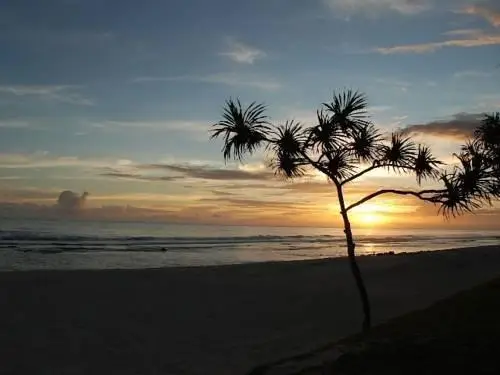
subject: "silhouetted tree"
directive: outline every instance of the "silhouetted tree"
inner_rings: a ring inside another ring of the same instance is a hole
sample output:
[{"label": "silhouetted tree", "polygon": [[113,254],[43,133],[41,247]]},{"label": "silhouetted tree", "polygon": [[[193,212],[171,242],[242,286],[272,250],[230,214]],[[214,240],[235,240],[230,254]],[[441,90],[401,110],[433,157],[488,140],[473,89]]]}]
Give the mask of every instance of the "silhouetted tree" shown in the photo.
[{"label": "silhouetted tree", "polygon": [[[346,238],[348,259],[361,299],[364,314],[363,331],[368,331],[371,326],[371,318],[369,298],[355,255],[355,245],[349,215],[352,209],[376,197],[386,194],[408,195],[439,205],[439,212],[447,217],[471,210],[499,195],[498,175],[495,176],[492,158],[493,152],[486,152],[491,140],[490,131],[496,135],[493,145],[498,145],[498,117],[486,117],[474,140],[469,142],[457,156],[459,163],[449,171],[439,169],[443,163],[435,158],[427,146],[415,143],[410,137],[401,132],[392,133],[389,137],[382,136],[370,120],[367,113],[367,97],[362,93],[350,90],[334,94],[331,102],[323,104],[317,112],[317,121],[313,126],[305,127],[298,122],[288,121],[279,125],[272,125],[265,113],[266,106],[254,102],[244,109],[239,100],[227,99],[220,122],[213,125],[211,138],[222,137],[224,144],[222,150],[225,161],[233,159],[241,162],[246,154],[252,154],[263,146],[271,155],[270,165],[278,175],[288,178],[298,178],[307,174],[308,170],[314,169],[324,174],[333,184],[337,195]],[[444,186],[438,189],[414,190],[381,189],[351,204],[346,203],[343,189],[374,169],[387,169],[398,173],[413,174],[419,186],[425,180],[441,180]],[[492,126],[497,130],[491,131]]]}]

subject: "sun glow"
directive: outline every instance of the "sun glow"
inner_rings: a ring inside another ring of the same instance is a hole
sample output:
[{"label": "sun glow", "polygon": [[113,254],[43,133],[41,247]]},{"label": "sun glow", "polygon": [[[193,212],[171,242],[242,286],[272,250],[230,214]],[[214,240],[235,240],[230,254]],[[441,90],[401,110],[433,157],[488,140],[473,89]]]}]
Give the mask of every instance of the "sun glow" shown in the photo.
[{"label": "sun glow", "polygon": [[351,214],[352,220],[355,223],[360,225],[373,227],[382,225],[388,222],[388,218],[389,214],[393,211],[391,205],[385,205],[373,203],[367,203],[367,204],[359,206],[354,209]]},{"label": "sun glow", "polygon": [[385,216],[378,213],[361,213],[363,214],[356,215],[353,217],[355,221],[361,224],[372,226],[379,225],[384,223],[387,221]]},{"label": "sun glow", "polygon": [[[367,228],[374,228],[392,224],[397,217],[397,215],[406,214],[410,216],[415,211],[415,207],[396,200],[387,199],[376,201],[366,202],[356,207],[349,211],[349,216],[351,223],[355,226],[359,226]],[[332,202],[327,208],[334,214],[340,214],[340,209],[338,205]]]}]

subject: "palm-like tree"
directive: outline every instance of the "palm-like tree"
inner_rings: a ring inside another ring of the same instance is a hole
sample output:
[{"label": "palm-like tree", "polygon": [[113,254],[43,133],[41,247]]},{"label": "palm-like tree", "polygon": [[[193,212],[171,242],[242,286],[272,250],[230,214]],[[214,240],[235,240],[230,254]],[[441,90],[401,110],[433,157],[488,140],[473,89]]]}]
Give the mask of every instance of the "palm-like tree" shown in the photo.
[{"label": "palm-like tree", "polygon": [[[224,142],[222,151],[225,160],[234,159],[241,161],[246,154],[252,154],[263,145],[272,155],[271,166],[277,175],[292,179],[302,177],[312,168],[326,175],[335,187],[343,221],[349,262],[360,296],[364,313],[363,332],[371,328],[371,315],[368,294],[355,255],[355,244],[348,212],[356,207],[383,194],[409,195],[438,205],[445,216],[453,216],[476,208],[499,192],[498,177],[492,177],[491,154],[487,159],[484,155],[486,142],[475,141],[479,146],[476,155],[464,149],[458,156],[459,165],[451,171],[445,172],[440,169],[443,163],[435,158],[427,146],[414,143],[413,139],[398,132],[385,139],[371,122],[367,112],[368,101],[364,94],[353,90],[334,93],[332,101],[324,104],[317,112],[317,122],[308,128],[292,121],[277,126],[270,123],[265,113],[265,106],[254,102],[244,109],[239,101],[227,100],[222,120],[213,125],[212,138],[222,137]],[[419,186],[424,180],[441,180],[444,186],[440,189],[430,189],[417,191],[390,189],[379,190],[349,205],[344,198],[345,187],[367,173],[378,168],[385,168],[401,173],[414,175]],[[478,134],[489,139],[492,133],[492,121],[489,117]],[[498,126],[498,115],[495,122]]]}]

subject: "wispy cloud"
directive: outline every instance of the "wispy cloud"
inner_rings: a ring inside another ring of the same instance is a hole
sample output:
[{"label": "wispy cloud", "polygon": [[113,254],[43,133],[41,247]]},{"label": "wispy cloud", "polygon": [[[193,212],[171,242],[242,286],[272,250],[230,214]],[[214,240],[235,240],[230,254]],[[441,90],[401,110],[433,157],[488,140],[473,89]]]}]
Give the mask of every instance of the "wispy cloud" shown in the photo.
[{"label": "wispy cloud", "polygon": [[460,12],[461,13],[479,16],[487,20],[492,26],[496,27],[500,27],[500,11],[498,10],[483,6],[475,5],[470,5],[472,6],[467,6],[463,8]]},{"label": "wispy cloud", "polygon": [[202,76],[188,75],[184,76],[164,77],[150,77],[152,76],[138,77],[132,81],[137,83],[154,82],[170,82],[174,81],[195,82],[217,84],[221,84],[231,86],[249,87],[269,91],[276,90],[282,87],[280,83],[272,79],[267,79],[256,76],[241,75],[234,73],[219,73]]},{"label": "wispy cloud", "polygon": [[198,121],[177,120],[157,121],[121,121],[108,120],[104,121],[90,123],[90,126],[107,130],[112,129],[121,129],[125,128],[134,129],[142,129],[162,131],[177,131],[197,133],[207,133],[210,122]]},{"label": "wispy cloud", "polygon": [[220,55],[225,56],[238,63],[249,64],[253,64],[257,60],[265,57],[266,53],[261,50],[243,43],[234,41],[230,41],[230,50],[225,52],[221,52]]},{"label": "wispy cloud", "polygon": [[44,152],[42,153],[25,154],[21,153],[0,153],[0,168],[4,168],[8,169],[13,168],[45,168],[68,167],[106,167],[115,165],[119,166],[123,165],[127,162],[131,163],[130,161],[107,158],[100,159],[94,158],[81,158],[74,156],[51,156]]},{"label": "wispy cloud", "polygon": [[454,36],[475,36],[482,34],[483,31],[480,29],[454,29],[456,30],[451,30],[444,33],[443,35]]},{"label": "wispy cloud", "polygon": [[29,96],[37,97],[41,99],[61,102],[71,104],[89,106],[95,104],[92,100],[83,96],[75,91],[82,86],[68,85],[0,85],[0,94],[8,94],[20,97]]},{"label": "wispy cloud", "polygon": [[327,6],[328,6],[334,10],[340,10],[352,13],[359,12],[370,13],[384,11],[392,11],[407,15],[416,14],[427,10],[432,6],[428,0],[324,0]]},{"label": "wispy cloud", "polygon": [[481,33],[473,35],[469,35],[469,37],[461,39],[453,39],[437,42],[433,42],[417,44],[402,45],[387,47],[380,47],[375,49],[374,51],[382,54],[415,53],[427,53],[434,52],[441,49],[449,47],[462,47],[467,48],[484,46],[499,45],[500,43],[500,34],[490,34]]},{"label": "wispy cloud", "polygon": [[25,129],[31,127],[30,123],[26,121],[16,120],[0,120],[0,128]]},{"label": "wispy cloud", "polygon": [[471,70],[466,70],[464,71],[460,71],[453,74],[453,77],[457,79],[476,78],[487,78],[493,76],[492,72],[483,71]]}]

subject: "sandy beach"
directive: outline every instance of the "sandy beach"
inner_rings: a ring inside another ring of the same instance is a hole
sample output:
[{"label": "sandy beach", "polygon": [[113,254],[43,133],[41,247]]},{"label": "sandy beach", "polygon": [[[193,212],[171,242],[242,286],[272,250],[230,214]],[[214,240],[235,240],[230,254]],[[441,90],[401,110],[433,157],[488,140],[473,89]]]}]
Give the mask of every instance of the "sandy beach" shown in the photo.
[{"label": "sandy beach", "polygon": [[[0,342],[2,353],[0,374],[161,374],[166,375],[197,374],[244,374],[256,365],[308,350],[359,331],[361,320],[358,298],[346,259],[253,264],[215,267],[174,268],[146,270],[0,272]],[[365,257],[359,259],[371,297],[375,323],[415,309],[422,308],[437,300],[500,275],[500,247],[479,247],[465,249],[413,254]]]}]

